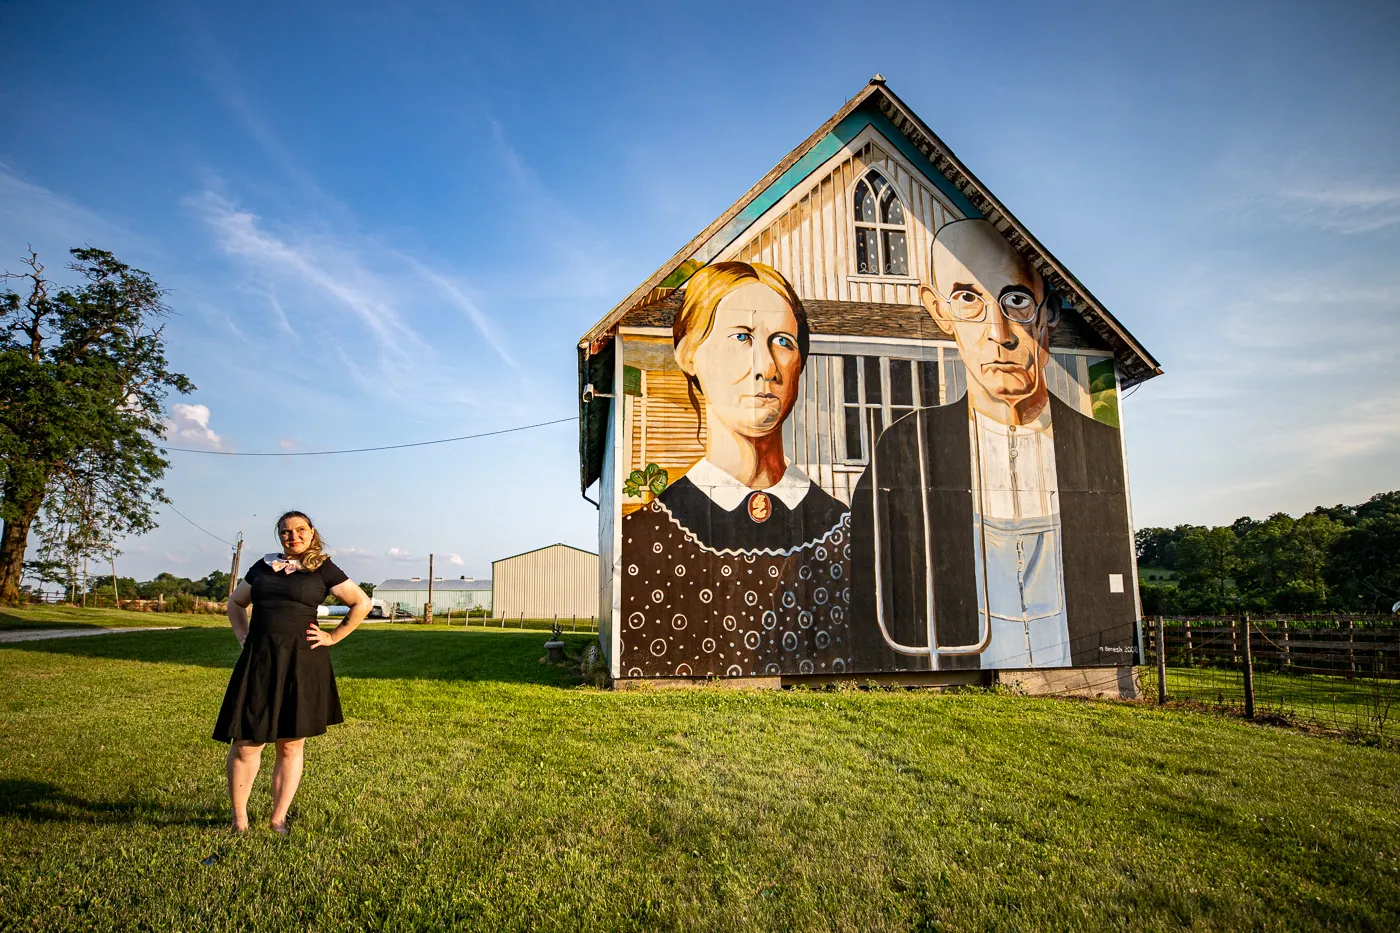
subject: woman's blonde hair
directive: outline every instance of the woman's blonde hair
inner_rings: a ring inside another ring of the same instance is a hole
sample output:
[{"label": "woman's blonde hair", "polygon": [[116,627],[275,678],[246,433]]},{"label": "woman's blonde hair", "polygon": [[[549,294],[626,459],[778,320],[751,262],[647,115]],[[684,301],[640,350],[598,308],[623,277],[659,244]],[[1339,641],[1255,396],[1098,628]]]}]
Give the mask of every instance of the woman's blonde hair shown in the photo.
[{"label": "woman's blonde hair", "polygon": [[748,284],[757,282],[772,288],[789,304],[797,324],[797,339],[800,362],[805,366],[810,341],[810,332],[806,314],[800,299],[791,285],[781,273],[767,264],[725,261],[710,264],[696,271],[687,282],[681,307],[673,324],[673,344],[678,362],[686,375],[691,400],[698,414],[699,408],[697,393],[701,391],[697,378],[692,374],[694,352],[712,331],[718,305],[727,295]]},{"label": "woman's blonde hair", "polygon": [[280,534],[283,522],[294,517],[304,519],[312,531],[311,541],[306,550],[295,557],[305,569],[312,571],[316,570],[330,557],[323,552],[324,542],[309,516],[302,512],[293,510],[287,512],[280,516],[275,525],[275,531],[281,544]]}]

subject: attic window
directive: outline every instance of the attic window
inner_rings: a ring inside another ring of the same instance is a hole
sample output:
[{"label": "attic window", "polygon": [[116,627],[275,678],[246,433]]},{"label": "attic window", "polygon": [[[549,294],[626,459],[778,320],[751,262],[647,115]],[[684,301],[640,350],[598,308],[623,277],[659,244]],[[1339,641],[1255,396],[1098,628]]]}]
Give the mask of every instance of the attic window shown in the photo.
[{"label": "attic window", "polygon": [[855,185],[853,196],[856,250],[856,274],[861,275],[892,276],[908,277],[907,216],[895,187],[876,169],[870,169]]}]

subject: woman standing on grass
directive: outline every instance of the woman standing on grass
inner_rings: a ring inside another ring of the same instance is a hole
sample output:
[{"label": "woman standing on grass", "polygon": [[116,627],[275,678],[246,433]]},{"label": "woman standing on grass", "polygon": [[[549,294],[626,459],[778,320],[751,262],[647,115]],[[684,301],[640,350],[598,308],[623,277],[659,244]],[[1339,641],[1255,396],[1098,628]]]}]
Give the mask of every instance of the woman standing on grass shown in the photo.
[{"label": "woman standing on grass", "polygon": [[[264,744],[274,740],[276,751],[272,785],[274,805],[269,824],[276,833],[287,834],[287,814],[302,776],[304,740],[344,721],[327,648],[345,639],[369,613],[372,601],[323,551],[323,541],[304,512],[290,511],[279,518],[276,527],[283,551],[269,554],[252,566],[229,600],[228,617],[243,649],[235,667],[214,730],[214,739],[229,742],[227,773],[234,831],[248,830],[247,802],[259,768]],[[316,621],[316,609],[330,592],[350,608],[348,615],[333,632],[324,632]],[[246,610],[253,605],[251,625]]]}]

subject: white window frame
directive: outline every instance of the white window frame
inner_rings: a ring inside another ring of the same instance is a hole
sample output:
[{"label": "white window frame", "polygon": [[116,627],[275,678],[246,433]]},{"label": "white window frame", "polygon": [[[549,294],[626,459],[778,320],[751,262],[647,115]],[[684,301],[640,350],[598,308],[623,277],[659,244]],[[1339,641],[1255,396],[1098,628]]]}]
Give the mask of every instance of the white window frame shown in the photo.
[{"label": "white window frame", "polygon": [[[852,353],[848,350],[838,356],[840,373],[838,382],[841,404],[839,457],[835,466],[862,467],[868,464],[871,445],[869,412],[877,408],[881,411],[883,424],[887,426],[894,420],[895,410],[892,400],[890,366],[892,359],[907,362],[911,365],[912,406],[898,406],[898,414],[902,416],[912,410],[940,405],[945,391],[941,353],[935,356],[876,353]],[[853,403],[845,397],[845,367],[847,358],[862,360],[877,359],[879,364],[880,402],[870,402],[867,387],[867,368],[863,362],[857,366],[857,401]],[[861,457],[851,457],[848,450],[845,417],[848,408],[858,408],[860,416]],[[924,399],[917,368],[920,364],[937,366],[939,398]]]},{"label": "white window frame", "polygon": [[[894,231],[902,233],[905,239],[905,261],[908,266],[910,249],[913,242],[909,227],[911,218],[908,202],[900,188],[892,181],[887,173],[875,166],[868,166],[850,187],[847,193],[847,204],[850,211],[852,236],[850,254],[854,271],[847,277],[848,281],[856,282],[865,281],[889,283],[918,284],[918,277],[906,273],[887,273],[882,271],[886,265],[884,231]],[[880,219],[879,198],[875,198],[876,208],[876,219],[872,221],[856,220],[855,194],[862,182],[873,190],[870,179],[876,175],[883,181],[899,204],[904,220],[903,224],[886,223]],[[862,272],[858,267],[858,243],[862,229],[874,229],[877,250],[876,271]]]}]

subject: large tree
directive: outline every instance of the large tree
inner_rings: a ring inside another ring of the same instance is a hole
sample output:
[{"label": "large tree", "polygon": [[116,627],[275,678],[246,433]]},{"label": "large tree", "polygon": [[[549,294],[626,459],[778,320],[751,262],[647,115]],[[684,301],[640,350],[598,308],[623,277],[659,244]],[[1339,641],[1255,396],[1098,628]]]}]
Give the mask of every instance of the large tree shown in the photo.
[{"label": "large tree", "polygon": [[44,266],[31,250],[24,272],[5,276],[24,283],[24,296],[9,289],[0,294],[0,561],[0,605],[17,601],[31,529],[39,521],[48,555],[67,560],[108,551],[116,537],[153,529],[155,504],[168,501],[157,483],[168,466],[160,447],[168,393],[193,391],[191,380],[167,367],[162,322],[169,313],[162,290],[146,272],[127,266],[105,250],[74,248],[69,266],[82,283],[73,289],[59,287],[44,277]]}]

